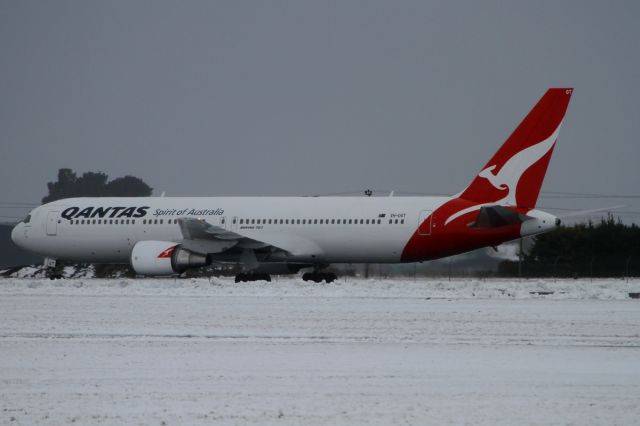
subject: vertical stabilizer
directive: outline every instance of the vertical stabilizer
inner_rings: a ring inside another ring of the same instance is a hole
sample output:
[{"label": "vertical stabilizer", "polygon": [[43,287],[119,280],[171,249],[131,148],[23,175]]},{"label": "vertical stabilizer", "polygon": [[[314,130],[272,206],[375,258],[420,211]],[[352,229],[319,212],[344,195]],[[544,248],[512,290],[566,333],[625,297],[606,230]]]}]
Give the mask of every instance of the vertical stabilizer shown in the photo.
[{"label": "vertical stabilizer", "polygon": [[466,189],[460,194],[459,198],[483,204],[492,203],[516,206],[531,209],[535,206],[543,181],[573,89],[569,88],[550,88],[544,95]]}]

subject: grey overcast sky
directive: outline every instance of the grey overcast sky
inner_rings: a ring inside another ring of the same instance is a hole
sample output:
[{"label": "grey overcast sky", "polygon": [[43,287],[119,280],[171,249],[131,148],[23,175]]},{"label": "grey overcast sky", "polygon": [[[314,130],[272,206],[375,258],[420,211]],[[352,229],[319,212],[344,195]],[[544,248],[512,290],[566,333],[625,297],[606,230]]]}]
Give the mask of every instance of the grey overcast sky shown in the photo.
[{"label": "grey overcast sky", "polygon": [[[570,86],[576,89],[542,190],[610,194],[637,194],[640,181],[640,1],[625,2],[355,1],[0,1],[0,202],[37,201],[46,194],[46,182],[55,180],[58,168],[106,172],[111,178],[130,174],[143,178],[160,195],[293,195],[326,194],[369,188],[424,193],[454,193],[464,188],[549,86]],[[618,204],[618,200],[547,199],[538,204],[584,208]],[[640,210],[637,201],[621,201],[630,209]]]}]

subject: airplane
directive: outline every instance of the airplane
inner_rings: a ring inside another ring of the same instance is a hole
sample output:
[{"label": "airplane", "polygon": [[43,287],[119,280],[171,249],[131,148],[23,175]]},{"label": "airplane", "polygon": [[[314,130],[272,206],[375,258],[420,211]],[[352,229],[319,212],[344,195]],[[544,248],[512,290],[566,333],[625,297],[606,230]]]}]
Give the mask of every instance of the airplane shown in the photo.
[{"label": "airplane", "polygon": [[549,88],[515,130],[462,192],[449,197],[342,197],[149,197],[77,198],[62,199],[37,207],[12,230],[12,240],[20,247],[45,256],[45,264],[54,265],[58,261],[129,264],[139,276],[178,276],[188,269],[217,264],[236,264],[242,268],[235,281],[271,280],[270,274],[296,274],[305,269],[303,280],[331,282],[338,277],[332,272],[323,272],[329,265],[339,263],[394,263],[419,262],[446,257],[484,247],[495,247],[505,242],[549,231],[560,225],[560,219],[550,213],[534,209],[573,90],[569,88]]}]

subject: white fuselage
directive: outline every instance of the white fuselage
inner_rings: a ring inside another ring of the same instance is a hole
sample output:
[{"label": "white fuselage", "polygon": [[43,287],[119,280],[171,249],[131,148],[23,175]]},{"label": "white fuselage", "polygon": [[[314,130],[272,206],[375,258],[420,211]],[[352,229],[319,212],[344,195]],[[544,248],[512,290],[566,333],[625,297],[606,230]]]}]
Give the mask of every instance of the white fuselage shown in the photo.
[{"label": "white fuselage", "polygon": [[[212,224],[257,240],[279,245],[295,243],[300,249],[290,260],[320,262],[400,262],[403,249],[426,215],[447,201],[447,197],[151,197],[128,197],[124,198],[80,198],[59,200],[39,207],[32,211],[29,223],[21,223],[16,227],[12,236],[19,245],[47,257],[65,260],[102,263],[127,263],[133,246],[139,241],[154,240],[181,242],[184,238],[175,219],[186,218],[200,218]],[[146,207],[144,216],[132,208]]]}]

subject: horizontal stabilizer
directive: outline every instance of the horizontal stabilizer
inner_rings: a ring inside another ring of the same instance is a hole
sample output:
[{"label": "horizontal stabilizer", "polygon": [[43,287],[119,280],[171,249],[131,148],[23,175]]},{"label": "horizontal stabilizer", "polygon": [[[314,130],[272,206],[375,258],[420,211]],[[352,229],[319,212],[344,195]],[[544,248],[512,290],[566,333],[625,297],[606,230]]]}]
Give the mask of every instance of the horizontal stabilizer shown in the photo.
[{"label": "horizontal stabilizer", "polygon": [[492,228],[521,223],[530,218],[529,216],[517,212],[504,206],[496,205],[494,206],[487,206],[481,207],[475,221],[468,226],[478,228]]}]

